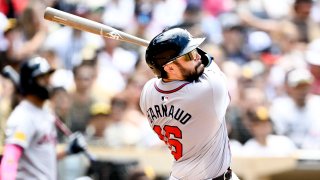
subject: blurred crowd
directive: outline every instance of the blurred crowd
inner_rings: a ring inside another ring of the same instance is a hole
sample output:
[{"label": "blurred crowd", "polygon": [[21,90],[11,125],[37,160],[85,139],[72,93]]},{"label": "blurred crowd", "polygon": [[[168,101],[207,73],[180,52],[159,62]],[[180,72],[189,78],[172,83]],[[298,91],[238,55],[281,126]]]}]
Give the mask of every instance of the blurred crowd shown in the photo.
[{"label": "blurred crowd", "polygon": [[[19,64],[34,55],[45,57],[51,65],[57,69],[52,76],[52,93],[48,107],[74,131],[83,132],[87,138],[88,144],[115,148],[124,147],[142,147],[147,148],[164,146],[148,126],[148,122],[141,112],[139,106],[139,96],[144,83],[154,76],[145,63],[145,48],[77,30],[44,20],[43,15],[46,7],[51,7],[102,23],[149,41],[166,27],[181,27],[187,29],[194,37],[206,37],[203,49],[215,58],[215,61],[227,76],[230,94],[232,100],[227,113],[231,149],[237,155],[287,155],[298,149],[320,149],[320,0],[97,0],[93,1],[83,0],[0,0],[0,69],[9,64],[19,72]],[[0,104],[1,132],[2,140],[6,118],[20,99],[13,83],[4,77],[0,77]]]}]

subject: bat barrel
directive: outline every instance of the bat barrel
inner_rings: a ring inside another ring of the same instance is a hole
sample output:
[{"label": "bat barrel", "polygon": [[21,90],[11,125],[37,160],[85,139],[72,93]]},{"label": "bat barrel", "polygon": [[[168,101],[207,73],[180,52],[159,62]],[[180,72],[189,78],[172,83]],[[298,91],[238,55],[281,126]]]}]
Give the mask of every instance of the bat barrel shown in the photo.
[{"label": "bat barrel", "polygon": [[76,29],[85,31],[100,35],[104,37],[122,41],[128,42],[147,47],[149,43],[149,42],[145,40],[129,34],[118,30],[109,26],[100,23],[84,18],[68,13],[49,7],[47,7],[44,14],[44,18],[50,21],[56,22],[63,25],[70,26]]}]

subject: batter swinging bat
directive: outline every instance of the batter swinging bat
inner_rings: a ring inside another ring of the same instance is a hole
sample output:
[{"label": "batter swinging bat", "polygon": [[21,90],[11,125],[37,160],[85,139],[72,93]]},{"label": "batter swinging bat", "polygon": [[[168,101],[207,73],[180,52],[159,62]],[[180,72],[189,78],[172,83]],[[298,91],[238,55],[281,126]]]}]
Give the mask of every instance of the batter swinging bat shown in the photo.
[{"label": "batter swinging bat", "polygon": [[68,26],[72,27],[76,29],[84,31],[93,33],[104,37],[122,41],[135,44],[138,45],[147,47],[149,43],[148,41],[137,37],[118,30],[109,26],[81,17],[65,12],[49,7],[47,7],[44,14],[44,18],[47,20],[59,23]]},{"label": "batter swinging bat", "polygon": [[[19,75],[10,65],[6,65],[3,69],[1,73],[3,76],[11,80],[16,88],[18,89],[19,87]],[[69,137],[72,133],[71,131],[60,119],[56,118],[55,123],[56,127],[66,136]],[[89,153],[87,149],[86,148],[84,152],[83,150],[84,155],[92,162],[95,162],[96,160],[96,159],[93,155]]]}]

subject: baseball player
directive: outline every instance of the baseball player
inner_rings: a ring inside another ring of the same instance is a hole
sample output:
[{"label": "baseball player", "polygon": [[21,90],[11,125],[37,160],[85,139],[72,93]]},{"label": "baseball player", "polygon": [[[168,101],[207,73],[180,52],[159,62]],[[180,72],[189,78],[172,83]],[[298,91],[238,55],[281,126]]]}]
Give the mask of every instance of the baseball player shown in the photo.
[{"label": "baseball player", "polygon": [[[45,101],[49,98],[49,80],[50,74],[55,71],[49,66],[46,60],[40,57],[34,57],[22,64],[20,71],[19,91],[23,95],[23,99],[13,111],[9,117],[7,122],[6,137],[5,145],[0,170],[0,179],[4,180],[23,179],[36,179],[57,180],[57,169],[56,165],[57,159],[56,146],[56,136],[55,117],[44,106]],[[85,147],[85,143],[83,137],[78,134],[75,134],[73,139],[67,147],[67,151],[59,154],[58,156],[62,157],[67,154],[77,153],[83,151]]]},{"label": "baseball player", "polygon": [[211,179],[216,180],[229,179],[238,179],[236,175],[230,169],[231,156],[229,146],[227,129],[225,121],[225,115],[230,99],[227,88],[226,78],[215,63],[210,56],[198,47],[203,42],[205,38],[194,38],[185,30],[178,28],[172,28],[161,33],[152,39],[146,51],[146,62],[153,72],[158,78],[153,78],[146,83],[141,94],[140,101],[140,107],[143,112],[148,118],[151,127],[161,140],[165,142],[174,158],[170,180],[184,179],[193,180],[198,180]]}]

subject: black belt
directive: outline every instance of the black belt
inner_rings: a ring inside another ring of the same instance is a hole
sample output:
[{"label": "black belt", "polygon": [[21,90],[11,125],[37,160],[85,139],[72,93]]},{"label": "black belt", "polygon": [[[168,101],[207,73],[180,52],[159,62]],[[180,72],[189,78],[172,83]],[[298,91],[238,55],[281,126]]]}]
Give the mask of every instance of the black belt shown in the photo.
[{"label": "black belt", "polygon": [[232,177],[232,171],[230,167],[229,167],[226,172],[221,175],[217,177],[212,179],[213,180],[230,180]]}]

